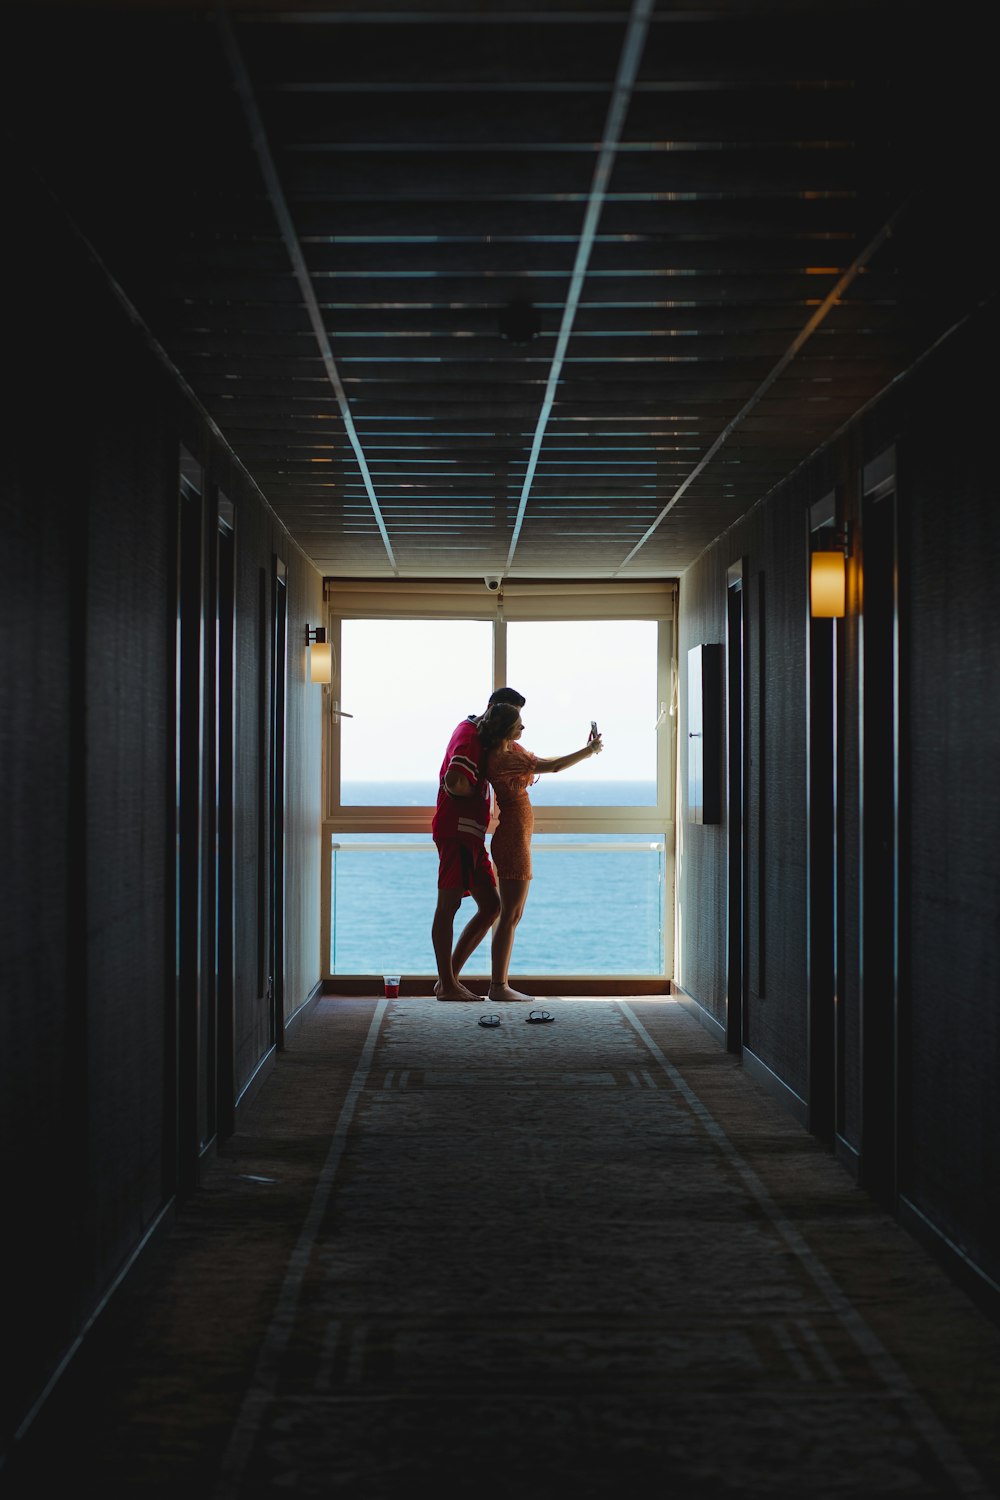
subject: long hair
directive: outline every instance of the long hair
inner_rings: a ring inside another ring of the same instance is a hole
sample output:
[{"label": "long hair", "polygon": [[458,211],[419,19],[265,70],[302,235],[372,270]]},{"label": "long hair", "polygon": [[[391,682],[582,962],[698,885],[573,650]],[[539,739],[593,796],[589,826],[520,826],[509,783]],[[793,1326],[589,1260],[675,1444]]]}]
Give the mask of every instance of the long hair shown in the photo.
[{"label": "long hair", "polygon": [[495,703],[488,707],[486,712],[475,722],[484,752],[483,760],[498,745],[507,737],[520,715],[519,706],[508,703]]}]

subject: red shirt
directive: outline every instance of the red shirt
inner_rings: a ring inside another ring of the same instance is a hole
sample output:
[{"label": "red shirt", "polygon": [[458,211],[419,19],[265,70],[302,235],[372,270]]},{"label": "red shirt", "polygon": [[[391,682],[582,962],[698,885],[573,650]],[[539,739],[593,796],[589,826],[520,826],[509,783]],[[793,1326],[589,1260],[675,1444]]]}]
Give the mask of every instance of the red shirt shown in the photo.
[{"label": "red shirt", "polygon": [[[484,841],[490,818],[490,787],[485,775],[480,779],[481,742],[474,720],[466,718],[457,726],[450,739],[441,766],[436,810],[432,822],[432,837],[436,840],[453,837],[465,838],[476,842]],[[460,772],[474,785],[470,796],[454,797],[444,789],[444,778],[451,767]]]}]

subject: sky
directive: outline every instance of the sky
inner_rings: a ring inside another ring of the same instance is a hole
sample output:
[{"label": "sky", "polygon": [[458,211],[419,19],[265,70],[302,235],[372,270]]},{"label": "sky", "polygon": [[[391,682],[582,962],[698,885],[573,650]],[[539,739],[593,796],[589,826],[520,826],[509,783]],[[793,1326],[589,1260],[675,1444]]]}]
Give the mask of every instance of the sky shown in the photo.
[{"label": "sky", "polygon": [[[343,621],[341,645],[341,706],[354,717],[341,721],[342,780],[425,780],[436,784],[445,746],[456,724],[469,713],[482,713],[492,688],[492,623],[487,621]],[[558,756],[584,746],[594,718],[604,738],[604,753],[560,774],[595,780],[654,780],[658,702],[656,692],[656,623],[648,621],[509,622],[507,626],[508,684],[525,695],[523,745],[542,756]]]}]

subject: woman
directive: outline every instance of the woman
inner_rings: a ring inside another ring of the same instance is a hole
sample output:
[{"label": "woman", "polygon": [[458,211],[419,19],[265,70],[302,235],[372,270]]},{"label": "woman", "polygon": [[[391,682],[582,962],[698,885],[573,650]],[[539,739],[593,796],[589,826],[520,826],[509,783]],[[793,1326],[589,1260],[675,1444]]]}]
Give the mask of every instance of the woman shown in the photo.
[{"label": "woman", "polygon": [[492,706],[478,722],[485,772],[495,794],[499,821],[491,841],[491,853],[498,880],[501,910],[492,941],[492,974],[489,996],[491,1000],[530,1000],[534,998],[511,988],[507,980],[515,930],[523,912],[532,875],[530,843],[533,825],[533,811],[527,790],[539,775],[558,772],[602,751],[603,745],[600,735],[591,738],[583,749],[552,759],[541,759],[518,744],[524,727],[519,708],[507,703]]}]

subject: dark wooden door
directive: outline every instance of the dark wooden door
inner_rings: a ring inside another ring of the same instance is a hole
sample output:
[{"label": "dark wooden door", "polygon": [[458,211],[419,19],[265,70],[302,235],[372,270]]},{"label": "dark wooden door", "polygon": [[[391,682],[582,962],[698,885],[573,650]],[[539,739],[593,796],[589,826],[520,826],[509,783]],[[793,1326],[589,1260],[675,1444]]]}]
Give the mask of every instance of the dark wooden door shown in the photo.
[{"label": "dark wooden door", "polygon": [[[843,1028],[838,1006],[838,921],[837,836],[838,742],[837,619],[812,617],[810,613],[807,630],[808,776],[808,973],[809,995],[808,1028],[808,1121],[811,1131],[830,1143],[843,1125]],[[844,557],[843,532],[836,526],[836,498],[833,491],[809,509],[809,550],[832,551]]]},{"label": "dark wooden door", "polygon": [[285,983],[285,878],[284,841],[286,784],[285,763],[287,660],[287,575],[284,563],[275,556],[272,575],[270,733],[269,738],[269,791],[270,813],[269,864],[269,966],[271,1013],[271,1040],[276,1047],[283,1046]]},{"label": "dark wooden door", "polygon": [[199,1157],[210,1126],[205,1085],[205,923],[204,919],[205,787],[205,509],[201,470],[188,455],[183,455],[178,493],[175,646],[175,792],[174,804],[175,1010],[174,1022],[177,1184],[182,1193],[190,1192],[197,1183]]}]

